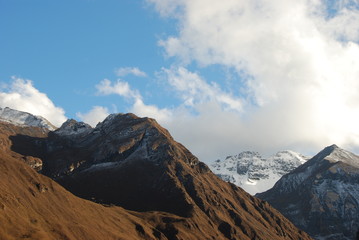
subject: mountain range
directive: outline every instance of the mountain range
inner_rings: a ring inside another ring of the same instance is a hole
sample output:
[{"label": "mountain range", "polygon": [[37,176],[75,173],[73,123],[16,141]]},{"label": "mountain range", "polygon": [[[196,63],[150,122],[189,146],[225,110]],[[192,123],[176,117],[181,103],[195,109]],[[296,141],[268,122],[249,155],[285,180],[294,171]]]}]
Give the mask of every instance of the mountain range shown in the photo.
[{"label": "mountain range", "polygon": [[0,239],[167,239],[171,240],[190,239],[311,239],[306,233],[296,227],[280,213],[264,201],[252,196],[233,184],[225,182],[211,172],[207,165],[201,162],[182,145],[174,140],[168,131],[160,126],[155,120],[148,118],[140,118],[132,114],[112,114],[94,128],[84,123],[69,120],[56,130],[50,125],[44,125],[47,121],[32,121],[39,118],[26,113],[6,108],[7,113],[0,116],[0,199]]},{"label": "mountain range", "polygon": [[304,163],[308,160],[308,158],[294,151],[287,150],[278,152],[274,155],[267,158],[262,157],[259,152],[249,151],[245,151],[233,156],[228,156],[222,160],[218,159],[213,163],[209,165],[212,171],[223,180],[228,181],[242,188],[249,193],[253,195],[257,193],[263,192],[269,189],[284,175],[288,173]]}]

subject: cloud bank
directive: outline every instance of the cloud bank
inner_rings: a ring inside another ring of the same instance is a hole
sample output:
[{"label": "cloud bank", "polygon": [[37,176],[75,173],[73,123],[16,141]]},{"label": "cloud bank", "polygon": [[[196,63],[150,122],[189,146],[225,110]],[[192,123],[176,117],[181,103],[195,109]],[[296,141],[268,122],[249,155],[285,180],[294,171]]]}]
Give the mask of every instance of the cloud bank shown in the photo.
[{"label": "cloud bank", "polygon": [[56,126],[60,127],[62,123],[66,121],[65,112],[62,108],[56,107],[52,101],[47,97],[47,95],[41,92],[34,87],[32,81],[14,77],[13,77],[10,85],[3,86],[0,90],[0,107],[9,107],[18,110],[28,112],[32,114],[37,115],[44,117]]},{"label": "cloud bank", "polygon": [[[195,115],[188,114],[176,115],[175,123],[167,125],[173,135],[196,153],[206,158],[225,151],[232,154],[235,145],[239,148],[251,148],[268,152],[285,148],[316,151],[328,144],[336,143],[342,147],[353,149],[359,147],[359,96],[357,92],[359,88],[359,14],[357,1],[288,0],[284,2],[277,0],[239,0],[218,1],[214,0],[148,0],[162,16],[175,18],[179,30],[177,34],[161,40],[159,44],[165,49],[167,55],[178,60],[182,70],[193,62],[204,69],[209,66],[218,65],[234,70],[238,82],[242,82],[242,88],[233,91],[233,95],[225,94],[220,98],[222,90],[212,91],[213,87],[203,79],[200,84],[196,78],[189,79],[177,72],[174,78],[168,70],[163,70],[168,76],[168,82],[184,101],[185,105],[190,106],[197,111]],[[218,96],[195,102],[191,97],[197,96],[199,84],[205,93]],[[228,111],[228,106],[233,106],[232,100],[239,112]],[[226,98],[231,100],[223,104]]]}]

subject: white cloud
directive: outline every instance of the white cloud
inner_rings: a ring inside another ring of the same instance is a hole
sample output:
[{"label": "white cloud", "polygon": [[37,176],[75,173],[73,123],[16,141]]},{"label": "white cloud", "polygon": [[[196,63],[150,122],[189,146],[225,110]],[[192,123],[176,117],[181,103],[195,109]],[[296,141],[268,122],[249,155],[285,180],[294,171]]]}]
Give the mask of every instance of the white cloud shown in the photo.
[{"label": "white cloud", "polygon": [[115,70],[116,75],[120,77],[123,77],[129,75],[133,75],[139,77],[146,77],[147,75],[146,73],[142,71],[137,67],[123,67]]},{"label": "white cloud", "polygon": [[164,124],[171,120],[172,114],[171,110],[164,108],[162,109],[154,105],[147,105],[140,99],[136,99],[129,111],[141,117],[150,117],[155,119],[159,122]]},{"label": "white cloud", "polygon": [[[178,33],[160,41],[168,56],[178,58],[184,66],[193,62],[204,67],[217,64],[236,70],[245,90],[233,90],[233,95],[226,94],[217,86],[207,82],[196,74],[187,72],[182,68],[165,70],[170,85],[175,88],[185,103],[197,110],[197,115],[177,115],[173,112],[173,118],[184,122],[183,127],[179,124],[168,125],[171,131],[178,140],[188,145],[191,150],[202,156],[222,151],[227,146],[250,147],[269,151],[292,146],[297,149],[318,150],[325,145],[336,143],[343,147],[352,148],[359,145],[359,96],[356,91],[359,87],[359,20],[358,1],[340,1],[336,4],[330,4],[334,1],[314,0],[290,0],[286,1],[274,0],[255,1],[249,0],[182,0],[178,1],[160,0],[148,0],[162,16],[175,18],[178,22]],[[233,106],[232,100],[238,104],[241,114],[225,111],[224,105]],[[203,150],[201,146],[207,146],[207,152]],[[199,134],[198,138],[193,138],[193,134]],[[205,128],[211,132],[206,134]]]},{"label": "white cloud", "polygon": [[126,99],[131,103],[131,107],[125,110],[135,114],[141,117],[149,117],[154,118],[159,121],[166,122],[169,118],[171,114],[170,110],[165,108],[161,109],[154,105],[148,105],[144,103],[142,95],[140,94],[138,90],[133,90],[127,82],[119,80],[113,83],[109,79],[104,79],[96,86],[98,94],[105,95],[109,95],[114,94],[122,96]]},{"label": "white cloud", "polygon": [[87,123],[93,127],[95,127],[98,123],[103,121],[110,113],[108,109],[106,107],[98,106],[94,106],[89,112],[85,113],[80,113],[80,112],[76,114],[79,119],[84,122]]},{"label": "white cloud", "polygon": [[219,86],[215,83],[211,83],[209,84],[202,78],[197,74],[189,71],[183,67],[172,67],[171,69],[167,69],[163,68],[162,71],[167,81],[180,96],[180,97],[184,102],[184,104],[192,107],[197,104],[206,102],[211,101],[215,101],[219,103],[224,105],[224,107],[230,110],[241,111],[242,107],[241,100],[232,96],[228,93],[223,92]]},{"label": "white cloud", "polygon": [[65,113],[63,109],[55,106],[53,102],[47,97],[47,95],[41,92],[33,86],[33,83],[29,80],[13,77],[10,85],[6,86],[3,86],[0,92],[0,107],[9,107],[18,110],[28,112],[32,114],[41,116],[45,118],[49,121],[56,126],[60,126],[64,122],[66,121]]},{"label": "white cloud", "polygon": [[179,7],[182,3],[183,5],[184,0],[164,0],[160,1],[156,0],[147,0],[148,3],[155,4],[156,10],[163,16],[169,17],[168,16],[174,17],[174,15],[178,15],[178,11],[180,11]]},{"label": "white cloud", "polygon": [[118,80],[114,83],[107,79],[103,79],[96,87],[98,94],[103,95],[107,95],[116,94],[129,99],[133,99],[142,98],[138,91],[132,90],[127,82],[119,80]]}]

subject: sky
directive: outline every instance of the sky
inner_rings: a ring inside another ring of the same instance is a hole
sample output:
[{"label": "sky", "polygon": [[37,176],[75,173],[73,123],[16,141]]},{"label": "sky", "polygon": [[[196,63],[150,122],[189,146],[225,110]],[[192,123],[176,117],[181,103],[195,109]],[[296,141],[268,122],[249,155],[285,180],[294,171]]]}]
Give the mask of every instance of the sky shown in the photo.
[{"label": "sky", "polygon": [[264,155],[270,155],[280,150],[288,149],[310,155],[333,143],[359,154],[359,0],[351,0],[183,0],[0,0],[0,107],[9,107],[43,116],[58,127],[69,117],[95,126],[109,114],[132,112],[141,117],[153,117],[201,160],[208,163],[216,159],[248,150],[258,151]]}]

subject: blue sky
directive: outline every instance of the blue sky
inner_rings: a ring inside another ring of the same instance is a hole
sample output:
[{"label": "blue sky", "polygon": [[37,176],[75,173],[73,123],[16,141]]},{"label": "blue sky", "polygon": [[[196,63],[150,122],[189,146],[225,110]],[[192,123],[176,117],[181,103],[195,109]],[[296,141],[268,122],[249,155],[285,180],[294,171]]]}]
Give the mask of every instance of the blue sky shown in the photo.
[{"label": "blue sky", "polygon": [[171,28],[176,27],[169,21],[162,19],[142,1],[123,0],[119,1],[89,1],[85,0],[51,1],[38,0],[32,1],[5,1],[0,1],[1,11],[1,56],[0,60],[1,70],[0,77],[2,81],[9,81],[11,76],[15,76],[32,80],[36,88],[45,93],[58,105],[66,110],[66,116],[75,118],[78,111],[89,109],[95,104],[108,104],[112,101],[119,105],[121,111],[121,100],[100,98],[94,98],[95,86],[102,78],[116,79],[115,70],[120,67],[135,66],[149,73],[149,79],[143,80],[136,85],[140,88],[146,89],[143,81],[152,81],[154,71],[159,70],[166,65],[162,49],[158,48],[157,43],[160,37],[171,32]]},{"label": "blue sky", "polygon": [[209,161],[245,150],[256,150],[266,154],[272,154],[279,150],[288,149],[312,154],[333,143],[358,153],[359,139],[359,80],[359,4],[357,0],[272,1],[229,0],[225,2],[216,0],[62,0],[0,0],[0,107],[11,107],[43,116],[59,126],[67,118],[74,118],[94,125],[112,112],[133,112],[140,116],[148,116],[156,119],[171,132],[175,139],[181,142],[203,161]]}]

